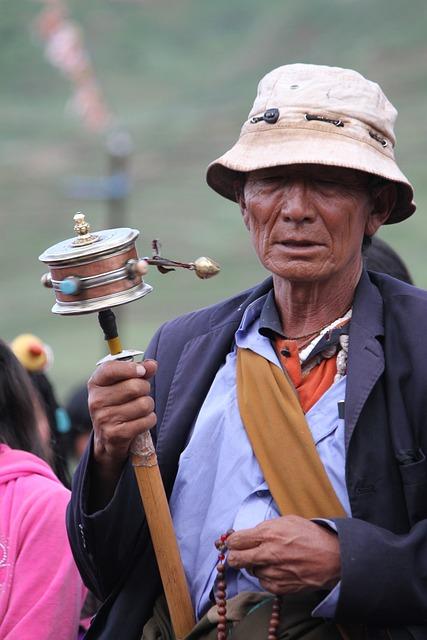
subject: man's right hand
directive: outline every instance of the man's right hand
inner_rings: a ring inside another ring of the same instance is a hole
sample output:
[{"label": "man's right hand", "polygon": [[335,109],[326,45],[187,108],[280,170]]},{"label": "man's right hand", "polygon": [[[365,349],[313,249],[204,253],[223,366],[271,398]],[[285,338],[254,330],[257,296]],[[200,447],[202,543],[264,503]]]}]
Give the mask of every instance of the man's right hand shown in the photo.
[{"label": "man's right hand", "polygon": [[132,362],[116,361],[104,363],[97,368],[88,383],[88,396],[89,409],[94,429],[94,458],[96,463],[93,470],[97,496],[92,496],[96,503],[104,503],[112,494],[124,463],[128,456],[132,441],[139,434],[155,426],[156,418],[154,411],[154,403],[150,395],[150,378],[154,376],[157,370],[157,363],[153,360],[146,360],[142,362]]}]

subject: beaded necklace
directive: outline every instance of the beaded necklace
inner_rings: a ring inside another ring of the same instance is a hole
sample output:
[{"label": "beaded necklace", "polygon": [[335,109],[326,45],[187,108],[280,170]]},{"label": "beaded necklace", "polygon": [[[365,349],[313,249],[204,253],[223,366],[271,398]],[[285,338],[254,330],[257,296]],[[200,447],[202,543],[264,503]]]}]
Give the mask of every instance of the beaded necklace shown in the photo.
[{"label": "beaded necklace", "polygon": [[[217,629],[217,640],[226,640],[228,635],[227,624],[226,584],[225,575],[225,562],[227,549],[226,540],[233,533],[232,529],[221,535],[215,542],[215,546],[218,551],[217,574],[217,578],[215,582],[215,600],[217,607],[218,618]],[[267,640],[277,640],[277,630],[279,625],[281,601],[280,596],[275,596],[273,600],[271,617],[269,623]]]},{"label": "beaded necklace", "polygon": [[310,333],[304,335],[292,337],[284,335],[283,337],[288,340],[296,341],[310,338],[314,339],[314,337],[318,335],[322,336],[326,333],[340,324],[351,317],[351,308],[346,311],[344,315],[324,325],[318,329]]}]

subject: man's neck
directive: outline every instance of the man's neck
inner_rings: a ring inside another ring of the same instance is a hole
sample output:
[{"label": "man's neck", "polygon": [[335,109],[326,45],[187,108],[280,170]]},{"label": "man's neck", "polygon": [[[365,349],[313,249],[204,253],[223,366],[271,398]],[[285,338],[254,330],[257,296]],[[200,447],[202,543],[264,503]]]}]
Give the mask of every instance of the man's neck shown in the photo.
[{"label": "man's neck", "polygon": [[284,334],[290,338],[307,335],[320,330],[346,313],[352,304],[356,287],[360,278],[361,268],[356,273],[343,275],[323,281],[307,282],[291,282],[273,275],[273,281],[275,300],[282,324]]}]

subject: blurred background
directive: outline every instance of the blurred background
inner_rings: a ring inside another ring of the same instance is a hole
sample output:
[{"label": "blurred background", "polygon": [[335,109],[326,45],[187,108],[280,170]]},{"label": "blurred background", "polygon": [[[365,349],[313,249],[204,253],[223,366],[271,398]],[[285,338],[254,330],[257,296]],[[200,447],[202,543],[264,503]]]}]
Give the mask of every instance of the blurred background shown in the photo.
[{"label": "blurred background", "polygon": [[305,62],[352,67],[380,84],[399,112],[397,127],[397,160],[415,186],[418,213],[402,225],[383,228],[381,235],[402,255],[419,287],[427,287],[426,261],[427,191],[425,160],[427,129],[427,5],[424,0],[287,0],[218,0],[211,2],[200,0],[22,0],[15,2],[1,1],[0,38],[0,202],[1,336],[8,341],[24,331],[34,333],[51,346],[56,357],[49,374],[61,398],[91,373],[95,362],[106,352],[95,315],[71,318],[52,315],[53,293],[40,285],[40,275],[46,270],[37,258],[46,248],[73,235],[73,214],[83,210],[93,230],[126,225],[142,231],[137,244],[140,256],[151,255],[151,239],[160,237],[163,255],[186,262],[207,254],[221,263],[223,272],[213,280],[202,281],[185,271],[162,275],[152,268],[145,279],[156,289],[148,297],[127,307],[119,322],[124,346],[143,349],[158,325],[175,315],[217,301],[259,281],[266,275],[255,259],[236,206],[218,196],[205,185],[205,166],[233,144],[255,96],[257,80],[267,71],[284,63]]}]

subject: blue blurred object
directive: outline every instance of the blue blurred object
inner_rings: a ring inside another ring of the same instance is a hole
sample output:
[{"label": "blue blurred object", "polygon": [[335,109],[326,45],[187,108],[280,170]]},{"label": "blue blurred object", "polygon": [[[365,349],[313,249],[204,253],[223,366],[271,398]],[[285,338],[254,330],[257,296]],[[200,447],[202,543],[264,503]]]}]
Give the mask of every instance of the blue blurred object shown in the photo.
[{"label": "blue blurred object", "polygon": [[62,434],[68,433],[71,428],[71,421],[67,411],[62,407],[57,407],[55,412],[56,426],[58,432]]},{"label": "blue blurred object", "polygon": [[129,194],[131,190],[131,183],[126,171],[114,173],[107,177],[98,177],[92,178],[75,176],[71,178],[66,182],[65,189],[67,196],[75,199],[96,200],[120,200],[126,198]]}]

